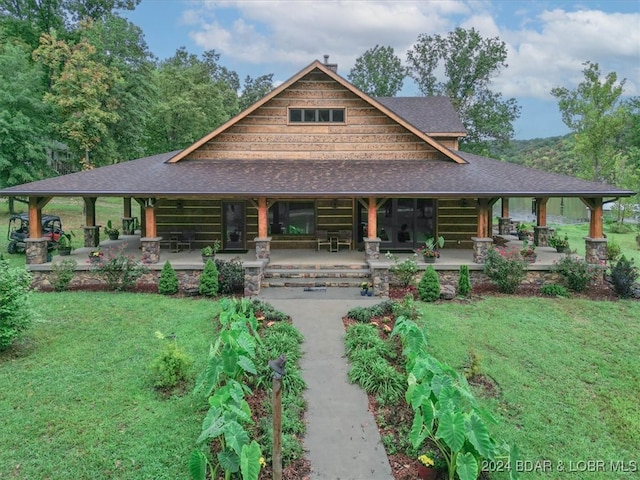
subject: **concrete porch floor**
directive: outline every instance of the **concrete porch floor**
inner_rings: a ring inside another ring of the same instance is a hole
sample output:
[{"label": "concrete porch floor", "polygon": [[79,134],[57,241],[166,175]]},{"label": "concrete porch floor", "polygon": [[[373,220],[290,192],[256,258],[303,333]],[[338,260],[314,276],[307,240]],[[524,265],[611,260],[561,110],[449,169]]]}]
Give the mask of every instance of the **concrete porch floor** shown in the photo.
[{"label": "concrete porch floor", "polygon": [[[311,249],[271,249],[270,265],[354,265],[365,264],[364,252],[344,248],[337,252],[330,252],[325,249],[318,251]],[[471,270],[481,270],[484,265],[473,263],[473,250],[459,249],[449,249],[443,248],[439,259],[433,265],[436,270],[458,270],[461,265],[468,265]],[[151,268],[161,268],[167,259],[174,267],[183,268],[202,266],[202,261],[199,248],[191,251],[183,250],[177,253],[167,249],[161,249],[160,260],[157,264],[150,265]],[[139,235],[122,236],[117,240],[103,240],[100,244],[101,250],[124,247],[124,251],[139,259],[141,256]],[[537,247],[537,261],[529,266],[529,270],[548,270],[553,266],[554,262],[564,255],[556,252],[554,248],[548,247]],[[74,249],[70,257],[62,257],[54,254],[51,262],[40,265],[28,265],[33,270],[49,270],[52,263],[57,263],[67,258],[72,258],[77,261],[80,268],[84,265],[88,266],[88,253],[95,248],[85,247]],[[246,253],[238,252],[218,252],[215,257],[224,260],[237,259],[241,261],[256,261],[255,250],[250,250]],[[515,239],[507,242],[508,247],[520,248],[523,242]],[[401,261],[411,256],[411,253],[396,253],[395,256]],[[380,261],[386,261],[384,249],[380,256]],[[417,259],[418,263],[424,265],[421,259]]]}]

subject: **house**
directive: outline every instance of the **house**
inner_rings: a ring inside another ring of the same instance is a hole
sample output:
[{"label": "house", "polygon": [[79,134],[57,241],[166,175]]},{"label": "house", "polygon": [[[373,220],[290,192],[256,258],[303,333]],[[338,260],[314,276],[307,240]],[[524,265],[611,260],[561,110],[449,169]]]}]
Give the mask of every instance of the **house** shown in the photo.
[{"label": "house", "polygon": [[546,204],[550,197],[579,197],[591,211],[590,233],[587,239],[587,258],[595,263],[607,256],[602,227],[602,204],[634,193],[609,185],[539,171],[458,150],[458,141],[466,133],[448,98],[371,98],[342,78],[326,61],[315,61],[259,101],[184,150],[167,153],[0,190],[2,196],[28,196],[32,243],[26,254],[28,263],[46,262],[46,243],[37,238],[43,207],[55,196],[83,197],[86,211],[85,246],[95,246],[99,241],[99,228],[95,214],[95,201],[102,196],[124,198],[123,220],[130,223],[132,199],[140,204],[143,258],[148,264],[160,261],[160,246],[174,232],[190,232],[196,248],[221,238],[223,250],[255,250],[258,260],[268,260],[271,249],[316,249],[317,231],[351,231],[350,247],[363,247],[366,260],[377,260],[381,250],[413,249],[430,236],[444,235],[449,248],[473,249],[474,261],[481,264],[492,241],[492,206],[501,201],[500,233],[509,226],[509,197],[532,197],[536,199],[536,239],[539,245],[547,245]]}]

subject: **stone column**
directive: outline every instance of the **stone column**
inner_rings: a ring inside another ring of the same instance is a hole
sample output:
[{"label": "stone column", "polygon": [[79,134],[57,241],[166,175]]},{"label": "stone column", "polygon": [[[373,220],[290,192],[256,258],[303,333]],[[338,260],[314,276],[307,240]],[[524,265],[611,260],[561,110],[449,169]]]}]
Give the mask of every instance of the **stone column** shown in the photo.
[{"label": "stone column", "polygon": [[378,260],[380,257],[380,249],[381,239],[377,237],[375,238],[364,238],[365,252],[365,261],[374,260]]},{"label": "stone column", "polygon": [[549,239],[549,227],[545,226],[534,226],[534,242],[536,246],[541,247],[545,247],[549,245],[548,241]]},{"label": "stone column", "polygon": [[83,226],[84,234],[84,247],[98,247],[100,242],[100,226],[99,225],[95,226]]},{"label": "stone column", "polygon": [[595,238],[585,237],[585,244],[586,250],[585,259],[587,263],[601,265],[605,265],[607,261],[607,238]]},{"label": "stone column", "polygon": [[264,261],[243,261],[244,277],[244,296],[247,297],[259,295],[261,288],[261,283],[263,276]]},{"label": "stone column", "polygon": [[499,224],[498,229],[500,235],[509,235],[511,231],[511,218],[509,217],[500,217],[499,220]]},{"label": "stone column", "polygon": [[375,296],[389,296],[390,263],[381,261],[370,261],[369,264],[371,269],[372,283]]},{"label": "stone column", "polygon": [[273,237],[257,237],[254,238],[256,254],[256,258],[259,260],[265,260],[270,261],[270,244]]},{"label": "stone column", "polygon": [[160,262],[160,243],[161,237],[146,237],[140,239],[140,242],[142,254],[142,263],[147,264],[152,264]]},{"label": "stone column", "polygon": [[473,259],[474,263],[484,264],[490,247],[493,245],[493,238],[488,238],[472,237],[473,247]]},{"label": "stone column", "polygon": [[26,238],[25,242],[26,264],[45,264],[48,260],[48,238]]}]

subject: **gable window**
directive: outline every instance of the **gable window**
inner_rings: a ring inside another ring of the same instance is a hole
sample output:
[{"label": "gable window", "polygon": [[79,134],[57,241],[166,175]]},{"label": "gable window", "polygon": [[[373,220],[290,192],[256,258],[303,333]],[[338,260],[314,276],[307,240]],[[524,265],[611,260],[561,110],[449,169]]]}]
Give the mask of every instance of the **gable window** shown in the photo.
[{"label": "gable window", "polygon": [[287,235],[307,235],[315,233],[315,203],[311,201],[276,201],[269,209],[268,219],[269,221],[269,234],[274,235],[282,234]]},{"label": "gable window", "polygon": [[334,108],[330,109],[324,108],[311,109],[295,108],[289,108],[289,123],[344,123],[345,119],[345,109],[341,108]]}]

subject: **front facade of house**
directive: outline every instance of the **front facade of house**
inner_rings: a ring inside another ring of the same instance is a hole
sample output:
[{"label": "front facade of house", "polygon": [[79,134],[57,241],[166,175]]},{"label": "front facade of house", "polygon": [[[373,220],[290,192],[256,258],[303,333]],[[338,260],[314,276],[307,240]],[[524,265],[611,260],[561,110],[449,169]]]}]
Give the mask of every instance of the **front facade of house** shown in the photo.
[{"label": "front facade of house", "polygon": [[[509,223],[508,198],[513,197],[534,197],[537,205],[537,241],[546,245],[546,201],[551,197],[579,197],[592,210],[590,237],[596,244],[604,244],[601,221],[603,202],[634,193],[615,187],[542,172],[458,151],[458,139],[464,135],[463,127],[450,102],[443,98],[371,98],[357,89],[327,65],[316,61],[239,115],[183,150],[0,190],[3,196],[28,196],[33,241],[40,235],[35,227],[49,199],[56,196],[78,196],[84,198],[86,215],[85,247],[99,243],[99,220],[95,216],[95,200],[101,196],[124,197],[123,218],[130,219],[133,200],[140,205],[143,250],[149,263],[159,262],[161,246],[173,235],[190,233],[196,249],[220,239],[224,251],[256,250],[256,257],[268,260],[270,249],[316,249],[317,231],[350,231],[352,248],[364,248],[366,259],[377,258],[381,250],[413,250],[430,237],[445,236],[447,248],[474,249],[476,261],[481,262],[492,235],[492,206],[500,200],[502,206],[501,231]],[[27,262],[42,263],[41,249],[35,243]]]}]

